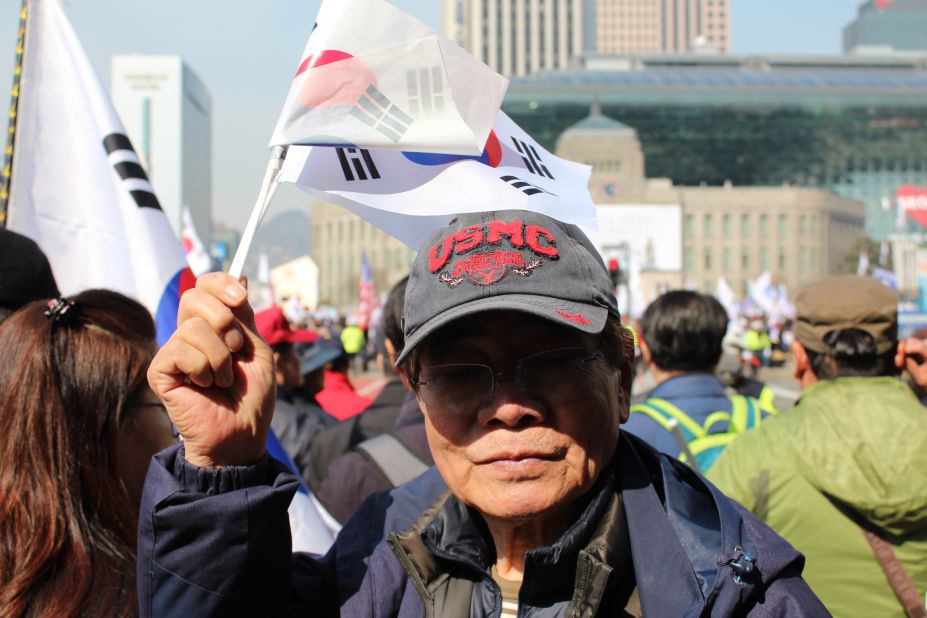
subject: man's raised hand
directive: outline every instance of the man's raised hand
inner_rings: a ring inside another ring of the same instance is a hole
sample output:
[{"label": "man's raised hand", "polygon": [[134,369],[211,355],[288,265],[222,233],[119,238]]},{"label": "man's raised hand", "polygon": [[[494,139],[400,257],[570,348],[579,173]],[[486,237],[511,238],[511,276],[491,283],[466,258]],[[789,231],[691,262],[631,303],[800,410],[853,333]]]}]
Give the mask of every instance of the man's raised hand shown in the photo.
[{"label": "man's raised hand", "polygon": [[178,328],[154,358],[148,372],[148,383],[165,405],[172,421],[184,438],[185,457],[189,463],[202,467],[251,464],[263,455],[274,406],[275,392],[273,352],[257,333],[253,312],[247,301],[247,291],[237,280],[224,273],[209,273],[198,278],[196,286],[182,295],[178,315]]}]

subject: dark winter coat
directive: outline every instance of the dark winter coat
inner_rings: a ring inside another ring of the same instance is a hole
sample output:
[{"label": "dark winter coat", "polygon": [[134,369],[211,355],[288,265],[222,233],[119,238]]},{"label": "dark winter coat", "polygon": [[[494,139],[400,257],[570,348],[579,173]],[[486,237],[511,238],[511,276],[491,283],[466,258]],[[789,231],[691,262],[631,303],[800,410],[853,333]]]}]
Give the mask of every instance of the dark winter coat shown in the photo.
[{"label": "dark winter coat", "polygon": [[[455,607],[456,615],[497,616],[500,608],[498,590],[486,572],[495,555],[482,519],[450,495],[434,469],[393,491],[372,496],[346,525],[331,551],[323,558],[290,554],[286,509],[297,482],[269,457],[252,466],[202,470],[184,462],[181,446],[161,452],[150,466],[141,509],[138,556],[139,599],[142,616],[326,616],[453,616],[441,602],[456,602],[469,594],[469,609]],[[686,466],[661,454],[626,433],[621,434],[615,459],[589,495],[581,517],[554,545],[529,552],[521,596],[522,616],[613,615],[622,609],[609,604],[625,597],[632,576],[643,613],[648,616],[828,616],[800,576],[804,558],[787,543]],[[626,529],[632,565],[620,549],[621,530]]]}]

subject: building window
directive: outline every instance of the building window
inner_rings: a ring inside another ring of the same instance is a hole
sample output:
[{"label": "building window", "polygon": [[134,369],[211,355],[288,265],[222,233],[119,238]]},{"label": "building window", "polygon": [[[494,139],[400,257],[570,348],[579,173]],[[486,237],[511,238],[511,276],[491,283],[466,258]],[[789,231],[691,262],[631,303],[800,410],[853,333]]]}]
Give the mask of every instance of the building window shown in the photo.
[{"label": "building window", "polygon": [[780,238],[785,236],[787,227],[786,222],[787,224],[787,219],[786,215],[778,215],[778,233]]},{"label": "building window", "polygon": [[799,220],[799,235],[804,235],[806,231],[806,216],[804,215],[800,215]]},{"label": "building window", "polygon": [[749,268],[749,251],[747,248],[743,248],[741,255],[741,268],[746,272]]},{"label": "building window", "polygon": [[344,222],[340,221],[337,224],[337,241],[340,243],[343,239],[343,223]]},{"label": "building window", "polygon": [[334,241],[333,232],[333,227],[332,222],[326,222],[326,242],[331,243]]},{"label": "building window", "polygon": [[685,271],[690,272],[694,271],[694,250],[690,247],[686,247],[684,254],[684,265]]},{"label": "building window", "polygon": [[803,273],[807,267],[806,250],[803,246],[799,250],[799,270]]},{"label": "building window", "polygon": [[685,216],[684,225],[684,233],[687,238],[690,238],[694,236],[694,216],[690,214]]},{"label": "building window", "polygon": [[723,255],[722,262],[724,271],[729,271],[731,268],[731,252],[730,248],[726,247],[723,250]]},{"label": "building window", "polygon": [[713,233],[713,216],[709,214],[704,216],[703,223],[703,231],[704,237],[708,238],[712,237]]},{"label": "building window", "polygon": [[729,238],[732,234],[732,219],[731,215],[725,214],[723,217],[723,233],[725,238]]},{"label": "building window", "polygon": [[750,219],[749,215],[741,215],[741,236],[745,237],[749,236],[750,230]]},{"label": "building window", "polygon": [[760,234],[763,238],[767,237],[769,233],[768,224],[768,215],[760,215]]},{"label": "building window", "polygon": [[704,255],[704,266],[706,270],[711,271],[712,267],[712,251],[710,248],[706,248]]},{"label": "building window", "polygon": [[778,267],[781,271],[786,269],[786,253],[784,248],[780,248],[778,256]]},{"label": "building window", "polygon": [[764,272],[768,269],[768,249],[765,247],[761,247],[760,252],[760,270]]}]

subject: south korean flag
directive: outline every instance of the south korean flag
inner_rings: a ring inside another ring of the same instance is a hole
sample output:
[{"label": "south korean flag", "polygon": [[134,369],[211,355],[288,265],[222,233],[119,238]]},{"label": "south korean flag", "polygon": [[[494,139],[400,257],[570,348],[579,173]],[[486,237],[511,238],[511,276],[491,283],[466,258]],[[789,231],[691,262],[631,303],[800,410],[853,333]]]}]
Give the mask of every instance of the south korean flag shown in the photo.
[{"label": "south korean flag", "polygon": [[415,249],[434,230],[446,225],[455,214],[501,209],[524,209],[543,213],[565,222],[596,228],[597,215],[588,187],[591,167],[558,158],[543,148],[501,111],[480,154],[473,156],[359,148],[355,146],[325,147],[291,147],[278,180],[295,184],[320,199],[340,204]]}]

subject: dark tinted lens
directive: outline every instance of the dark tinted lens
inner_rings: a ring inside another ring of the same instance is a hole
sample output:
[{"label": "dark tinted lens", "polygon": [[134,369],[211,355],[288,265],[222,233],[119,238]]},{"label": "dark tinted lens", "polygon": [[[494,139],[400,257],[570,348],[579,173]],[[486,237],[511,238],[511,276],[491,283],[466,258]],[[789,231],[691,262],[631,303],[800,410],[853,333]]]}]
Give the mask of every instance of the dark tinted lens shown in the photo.
[{"label": "dark tinted lens", "polygon": [[423,369],[419,377],[421,383],[420,390],[426,405],[455,409],[472,408],[490,396],[492,389],[492,374],[489,366],[473,364],[447,364]]},{"label": "dark tinted lens", "polygon": [[521,359],[516,366],[519,381],[524,389],[531,392],[542,392],[549,396],[555,397],[569,395],[587,386],[590,374],[590,362],[598,356],[582,346],[548,351]]}]

